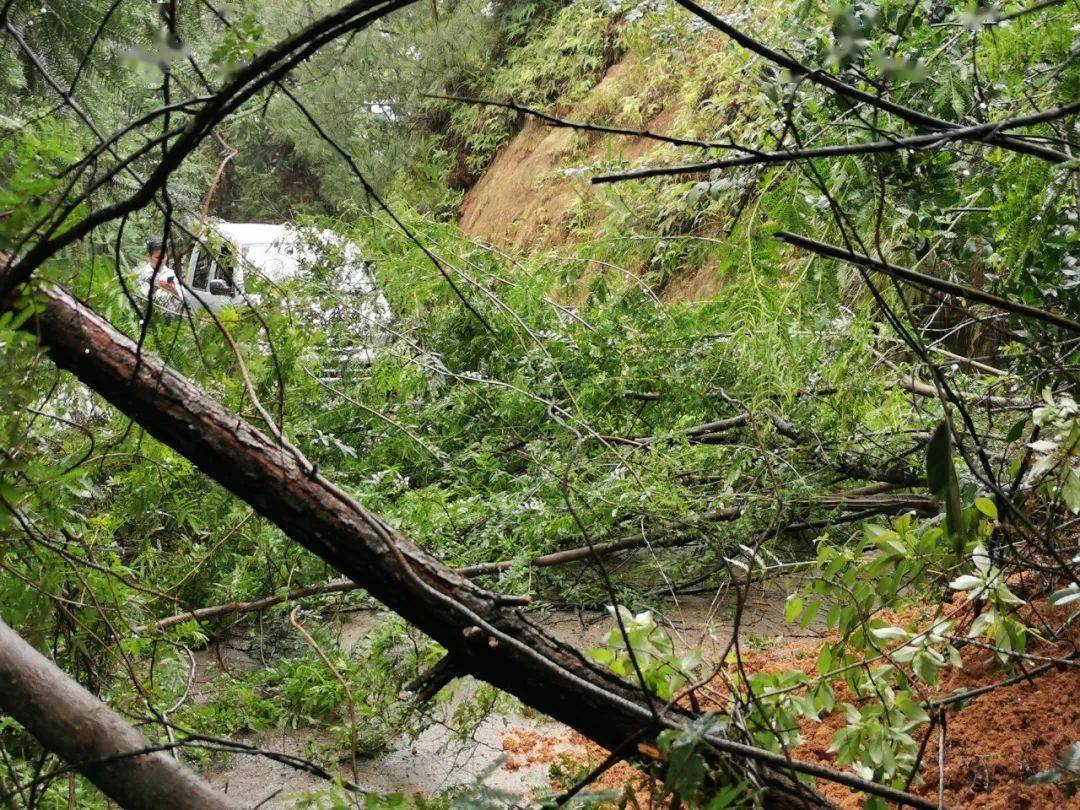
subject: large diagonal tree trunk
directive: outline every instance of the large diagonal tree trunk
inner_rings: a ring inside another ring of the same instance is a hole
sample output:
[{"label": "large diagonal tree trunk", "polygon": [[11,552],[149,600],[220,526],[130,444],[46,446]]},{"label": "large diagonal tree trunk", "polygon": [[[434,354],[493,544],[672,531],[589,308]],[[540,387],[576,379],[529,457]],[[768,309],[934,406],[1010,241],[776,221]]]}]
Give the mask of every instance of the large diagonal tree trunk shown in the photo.
[{"label": "large diagonal tree trunk", "polygon": [[[296,450],[269,437],[209,397],[192,382],[138,347],[94,312],[63,291],[49,287],[42,290],[44,308],[24,327],[35,333],[58,365],[67,369],[162,441],[253,507],[297,541],[364,587],[369,593],[449,650],[455,672],[472,674],[516,696],[526,704],[569,725],[604,746],[613,748],[683,723],[689,716],[675,708],[655,715],[644,693],[589,662],[579,652],[548,635],[499,594],[483,589],[429,555],[328,481]],[[793,782],[787,775],[789,766],[857,787],[866,784],[853,777],[789,760],[724,738],[711,740],[724,757],[737,758],[743,773],[752,768],[774,807],[826,804],[820,796]]]}]

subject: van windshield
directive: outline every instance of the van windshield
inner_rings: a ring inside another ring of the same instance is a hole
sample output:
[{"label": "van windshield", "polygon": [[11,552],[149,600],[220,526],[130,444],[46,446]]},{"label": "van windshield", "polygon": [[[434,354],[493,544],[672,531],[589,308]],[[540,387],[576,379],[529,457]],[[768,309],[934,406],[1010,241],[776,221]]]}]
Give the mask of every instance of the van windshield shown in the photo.
[{"label": "van windshield", "polygon": [[231,292],[234,287],[235,270],[237,261],[236,254],[236,248],[229,243],[225,243],[213,251],[204,246],[198,251],[190,285],[194,290],[204,291],[208,289],[210,281],[215,279],[225,281]]},{"label": "van windshield", "polygon": [[226,281],[231,292],[234,285],[234,274],[236,263],[236,248],[230,244],[226,243],[219,252],[214,267],[214,278]]}]

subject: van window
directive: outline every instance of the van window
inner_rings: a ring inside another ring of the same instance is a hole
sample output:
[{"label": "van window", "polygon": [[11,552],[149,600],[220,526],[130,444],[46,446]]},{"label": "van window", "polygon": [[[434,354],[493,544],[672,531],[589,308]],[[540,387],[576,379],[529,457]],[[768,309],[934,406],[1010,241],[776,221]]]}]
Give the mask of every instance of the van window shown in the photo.
[{"label": "van window", "polygon": [[191,288],[198,290],[206,290],[210,276],[212,257],[208,251],[204,249],[198,249],[196,263],[191,282]]},{"label": "van window", "polygon": [[231,291],[234,286],[234,273],[236,265],[236,249],[230,244],[226,243],[221,249],[215,263],[214,272],[214,278],[226,281]]}]

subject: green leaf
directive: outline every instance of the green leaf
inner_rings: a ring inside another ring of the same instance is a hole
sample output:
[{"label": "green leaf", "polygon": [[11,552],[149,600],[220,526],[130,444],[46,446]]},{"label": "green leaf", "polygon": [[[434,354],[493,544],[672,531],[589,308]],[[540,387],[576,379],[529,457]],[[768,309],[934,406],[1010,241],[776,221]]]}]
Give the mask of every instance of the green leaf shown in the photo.
[{"label": "green leaf", "polygon": [[997,582],[994,589],[994,595],[998,603],[1010,605],[1020,605],[1025,604],[1024,600],[1012,593],[1003,579]]},{"label": "green leaf", "polygon": [[1075,774],[1080,774],[1080,741],[1071,744],[1066,750],[1059,762],[1059,769]]},{"label": "green leaf", "polygon": [[827,612],[826,617],[826,625],[830,630],[836,627],[840,619],[842,609],[839,603],[834,603]]},{"label": "green leaf", "polygon": [[824,675],[832,670],[833,666],[833,656],[831,650],[828,645],[824,645],[820,650],[817,665],[817,670],[819,674]]},{"label": "green leaf", "polygon": [[954,590],[958,590],[963,591],[976,589],[983,585],[983,581],[980,577],[970,574],[966,574],[958,577],[949,583],[949,587]]},{"label": "green leaf", "polygon": [[599,663],[605,665],[610,665],[615,657],[614,653],[609,649],[604,647],[586,649],[588,655]]},{"label": "green leaf", "polygon": [[939,495],[945,491],[949,485],[953,473],[951,436],[947,423],[943,420],[935,429],[927,446],[926,453],[926,479],[929,490],[935,495]]},{"label": "green leaf", "polygon": [[686,795],[693,795],[701,785],[705,776],[705,762],[697,744],[699,735],[688,729],[671,739],[668,754],[668,766],[665,778],[665,788],[670,792]]},{"label": "green leaf", "polygon": [[967,634],[969,638],[976,638],[983,635],[990,627],[996,619],[996,614],[991,610],[982,613],[974,620]]},{"label": "green leaf", "polygon": [[991,499],[983,497],[975,498],[974,504],[977,509],[984,515],[992,520],[997,521],[998,517],[997,507]]},{"label": "green leaf", "polygon": [[818,711],[831,712],[835,706],[835,694],[831,686],[826,682],[822,681],[815,688],[812,695],[814,704]]},{"label": "green leaf", "polygon": [[12,507],[17,506],[21,499],[20,491],[8,481],[0,477],[0,497]]},{"label": "green leaf", "polygon": [[963,660],[961,655],[957,648],[950,644],[951,645],[946,645],[946,652],[950,665],[958,669],[963,669]]},{"label": "green leaf", "polygon": [[897,697],[896,703],[901,712],[912,721],[922,723],[929,722],[930,718],[921,705],[906,694],[902,694]]},{"label": "green leaf", "polygon": [[950,536],[954,539],[958,556],[962,553],[964,538],[964,526],[959,485],[952,459],[952,438],[947,422],[944,420],[938,424],[927,446],[926,455],[927,484],[932,494],[942,499],[945,503],[946,525]]},{"label": "green leaf", "polygon": [[896,535],[888,536],[883,535],[877,538],[875,542],[878,547],[890,557],[902,557],[907,555],[907,549]]},{"label": "green leaf", "polygon": [[802,615],[799,621],[800,626],[804,628],[808,628],[819,612],[822,604],[820,600],[812,600],[806,604]]},{"label": "green leaf", "polygon": [[918,678],[925,683],[931,686],[936,685],[940,666],[927,649],[917,654],[912,661],[912,666],[915,673]]},{"label": "green leaf", "polygon": [[1011,443],[1018,440],[1022,436],[1028,420],[1027,417],[1023,417],[1012,425],[1006,435],[1006,442]]},{"label": "green leaf", "polygon": [[735,806],[746,787],[746,782],[741,781],[732,785],[727,785],[720,789],[713,796],[705,806],[705,810],[724,810],[724,808]]},{"label": "green leaf", "polygon": [[1075,513],[1080,513],[1080,473],[1075,469],[1069,469],[1062,484],[1061,494],[1068,508]]},{"label": "green leaf", "polygon": [[875,638],[885,641],[899,641],[908,639],[911,634],[899,627],[882,627],[870,631]]},{"label": "green leaf", "polygon": [[785,619],[789,622],[794,622],[802,610],[803,602],[801,598],[794,595],[788,597],[785,607]]},{"label": "green leaf", "polygon": [[918,651],[917,647],[910,645],[906,645],[889,653],[889,658],[893,661],[901,664],[910,662],[914,657]]},{"label": "green leaf", "polygon": [[1056,769],[1051,769],[1033,775],[1026,780],[1028,784],[1048,784],[1056,782],[1061,777],[1061,773]]},{"label": "green leaf", "polygon": [[1072,583],[1070,585],[1051,594],[1049,598],[1049,604],[1053,607],[1062,607],[1080,599],[1080,584]]}]

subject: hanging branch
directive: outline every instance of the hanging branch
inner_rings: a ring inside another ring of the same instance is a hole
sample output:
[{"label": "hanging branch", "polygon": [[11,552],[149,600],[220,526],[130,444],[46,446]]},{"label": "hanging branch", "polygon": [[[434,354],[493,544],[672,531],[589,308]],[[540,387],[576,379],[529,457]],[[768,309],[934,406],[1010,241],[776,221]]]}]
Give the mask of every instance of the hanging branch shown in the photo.
[{"label": "hanging branch", "polygon": [[1023,116],[910,137],[856,144],[831,145],[811,148],[775,151],[682,165],[645,167],[624,172],[599,175],[590,179],[593,184],[600,184],[654,177],[701,173],[707,171],[754,165],[771,165],[811,159],[887,153],[903,150],[927,150],[961,140],[986,143],[995,135],[1005,130],[1058,120],[1080,112],[1080,101],[1070,104]]},{"label": "hanging branch", "polygon": [[681,146],[709,149],[736,149],[756,155],[762,154],[755,150],[726,141],[711,142],[657,133],[644,129],[637,129],[563,119],[534,108],[511,102],[483,99],[460,95],[423,94],[423,97],[466,104],[501,108],[531,116],[555,128],[567,128],[582,131],[646,139]]}]

